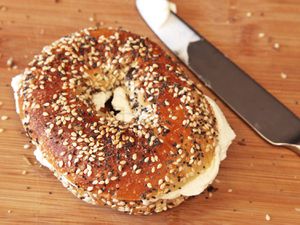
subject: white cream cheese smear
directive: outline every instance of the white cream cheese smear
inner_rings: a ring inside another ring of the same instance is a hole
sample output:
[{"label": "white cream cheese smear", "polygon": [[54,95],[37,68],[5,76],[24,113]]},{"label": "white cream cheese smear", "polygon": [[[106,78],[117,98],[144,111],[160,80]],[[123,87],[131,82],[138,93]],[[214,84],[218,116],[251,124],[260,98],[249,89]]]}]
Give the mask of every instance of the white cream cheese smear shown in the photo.
[{"label": "white cream cheese smear", "polygon": [[213,181],[217,175],[219,170],[220,162],[226,158],[226,153],[229,146],[232,142],[236,135],[235,134],[229,125],[224,115],[220,109],[217,105],[212,99],[207,96],[205,96],[212,108],[214,112],[217,121],[217,125],[219,133],[218,143],[215,152],[215,156],[209,168],[208,168],[201,174],[188,183],[184,185],[181,189],[171,192],[160,197],[162,199],[173,199],[179,197],[180,195],[187,196],[193,196],[198,195],[204,191]]},{"label": "white cream cheese smear", "polygon": [[16,112],[19,114],[20,113],[18,101],[18,97],[17,93],[20,87],[21,83],[22,80],[24,75],[23,74],[19,74],[21,75],[18,75],[14,77],[13,78],[11,82],[11,85],[14,91],[14,95],[16,108]]}]

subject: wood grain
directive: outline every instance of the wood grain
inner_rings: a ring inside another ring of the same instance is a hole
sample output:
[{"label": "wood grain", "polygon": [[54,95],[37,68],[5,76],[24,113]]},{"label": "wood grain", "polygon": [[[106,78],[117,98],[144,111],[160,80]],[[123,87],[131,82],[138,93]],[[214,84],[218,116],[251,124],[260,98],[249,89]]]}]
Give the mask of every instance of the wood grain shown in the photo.
[{"label": "wood grain", "polygon": [[[91,206],[77,199],[63,187],[48,170],[36,164],[31,149],[25,151],[22,146],[28,142],[15,111],[12,91],[9,84],[13,75],[20,73],[32,57],[44,46],[64,35],[95,24],[100,21],[109,26],[121,26],[132,31],[149,37],[158,42],[158,40],[139,17],[132,0],[90,1],[80,1],[62,0],[58,1],[18,0],[0,0],[0,101],[4,103],[0,108],[0,116],[5,115],[9,116],[8,120],[0,121],[0,127],[5,130],[0,136],[0,224],[146,224],[276,224],[300,224],[300,162],[298,156],[286,149],[273,147],[262,140],[234,114],[218,100],[237,135],[217,178],[219,182],[213,185],[219,189],[209,199],[207,193],[189,200],[177,208],[161,214],[145,217],[135,217],[116,212],[110,209]],[[300,4],[299,0],[221,0],[217,1],[203,0],[177,1],[178,13],[207,38],[294,112],[300,116],[300,63]],[[6,64],[8,57],[13,57],[19,69],[8,70]],[[280,49],[274,49],[275,42],[280,44]],[[265,219],[266,213],[271,216],[270,222]],[[280,73],[285,73],[288,77],[284,80]],[[259,38],[259,33],[265,33],[264,38]],[[203,87],[206,94],[213,95]],[[24,158],[30,159],[31,165]],[[192,77],[192,73],[186,72]],[[23,175],[24,170],[27,174]]]}]

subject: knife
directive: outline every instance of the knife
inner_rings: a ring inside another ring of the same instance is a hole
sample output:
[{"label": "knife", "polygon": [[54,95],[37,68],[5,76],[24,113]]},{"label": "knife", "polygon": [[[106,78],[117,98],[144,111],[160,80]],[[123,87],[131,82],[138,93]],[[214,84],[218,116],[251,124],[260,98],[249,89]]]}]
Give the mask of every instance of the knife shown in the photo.
[{"label": "knife", "polygon": [[[147,1],[148,7],[146,11],[144,5],[145,0],[136,0],[136,6],[141,16],[152,30],[167,47],[211,90],[228,106],[256,132],[263,138],[271,144],[279,146],[286,146],[300,155],[300,119],[274,97],[227,57],[171,10],[166,11],[156,14],[157,10],[148,14],[150,1]],[[154,17],[158,15],[164,20],[159,23],[154,23]],[[153,0],[153,4],[159,2]]]}]

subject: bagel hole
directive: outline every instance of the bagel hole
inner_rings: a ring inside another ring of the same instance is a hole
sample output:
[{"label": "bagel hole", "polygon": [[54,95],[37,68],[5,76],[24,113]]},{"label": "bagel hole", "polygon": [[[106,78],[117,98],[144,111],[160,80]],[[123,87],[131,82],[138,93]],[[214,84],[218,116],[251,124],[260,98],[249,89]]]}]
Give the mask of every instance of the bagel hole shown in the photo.
[{"label": "bagel hole", "polygon": [[121,111],[119,110],[115,110],[113,106],[112,105],[112,101],[114,96],[112,95],[105,103],[105,109],[109,112],[111,112],[115,115]]}]

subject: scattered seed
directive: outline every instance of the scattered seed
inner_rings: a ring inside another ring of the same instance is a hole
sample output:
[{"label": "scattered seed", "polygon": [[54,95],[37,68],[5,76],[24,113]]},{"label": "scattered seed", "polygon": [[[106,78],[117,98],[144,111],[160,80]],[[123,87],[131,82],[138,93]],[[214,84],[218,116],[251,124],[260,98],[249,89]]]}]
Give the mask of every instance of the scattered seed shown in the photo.
[{"label": "scattered seed", "polygon": [[273,49],[279,49],[280,48],[280,44],[278,43],[274,43],[273,47],[275,48]]},{"label": "scattered seed", "polygon": [[230,194],[233,190],[232,189],[228,189],[228,191]]},{"label": "scattered seed", "polygon": [[271,219],[271,218],[269,214],[266,214],[265,217],[266,221],[270,221]]},{"label": "scattered seed", "polygon": [[251,12],[247,12],[246,15],[248,17],[250,17],[254,14]]},{"label": "scattered seed", "polygon": [[9,57],[11,58],[8,58],[6,63],[9,68],[12,68],[14,65],[14,61],[13,57]]},{"label": "scattered seed", "polygon": [[22,175],[26,175],[27,173],[26,169],[25,171],[24,169],[22,172]]},{"label": "scattered seed", "polygon": [[265,37],[265,33],[262,32],[258,34],[258,37],[261,38]]},{"label": "scattered seed", "polygon": [[281,73],[280,75],[282,79],[286,79],[287,78],[287,74],[282,72]]},{"label": "scattered seed", "polygon": [[10,210],[6,211],[10,214],[12,213],[12,210],[8,209]]},{"label": "scattered seed", "polygon": [[1,115],[1,120],[7,120],[8,118],[8,116],[4,115],[2,117]]},{"label": "scattered seed", "polygon": [[26,150],[30,148],[31,146],[28,144],[24,144],[23,148]]},{"label": "scattered seed", "polygon": [[0,133],[3,133],[4,131],[4,129],[2,128],[0,128]]},{"label": "scattered seed", "polygon": [[295,208],[295,211],[300,212],[300,208]]}]

